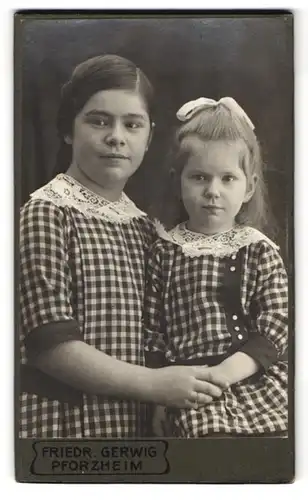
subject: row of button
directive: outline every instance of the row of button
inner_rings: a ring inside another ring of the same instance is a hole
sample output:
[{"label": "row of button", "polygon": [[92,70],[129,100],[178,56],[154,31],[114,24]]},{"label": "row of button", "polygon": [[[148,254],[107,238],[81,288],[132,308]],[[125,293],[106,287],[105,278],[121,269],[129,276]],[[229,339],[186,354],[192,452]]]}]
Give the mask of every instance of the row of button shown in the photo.
[{"label": "row of button", "polygon": [[[232,314],[232,318],[235,322],[238,318],[238,317],[235,313],[233,316]],[[243,336],[240,332],[237,336],[238,339],[241,340],[243,339]],[[240,331],[240,327],[237,325],[235,325],[234,328],[235,331]]]},{"label": "row of button", "polygon": [[[237,269],[236,268],[235,266],[231,266],[230,269],[231,272],[233,272]],[[236,260],[236,256],[234,253],[231,257],[232,260]]]},{"label": "row of button", "polygon": [[[236,271],[236,267],[235,266],[231,266],[230,269],[231,272],[235,272]],[[240,332],[237,336],[238,339],[241,340],[243,339],[243,336]],[[240,327],[237,325],[235,325],[234,328],[235,331],[240,331]],[[238,318],[238,316],[234,314],[232,317],[232,318],[235,322]],[[236,260],[237,257],[234,253],[231,257],[232,260]]]}]

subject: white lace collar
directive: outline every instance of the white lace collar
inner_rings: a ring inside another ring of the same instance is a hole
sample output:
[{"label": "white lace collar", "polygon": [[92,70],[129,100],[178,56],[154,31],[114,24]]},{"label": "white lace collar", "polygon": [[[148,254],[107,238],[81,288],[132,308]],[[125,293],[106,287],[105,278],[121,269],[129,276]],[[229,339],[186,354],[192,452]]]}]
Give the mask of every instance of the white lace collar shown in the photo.
[{"label": "white lace collar", "polygon": [[259,231],[251,227],[245,226],[236,226],[228,231],[211,236],[207,236],[203,234],[193,232],[187,229],[185,222],[178,225],[170,231],[167,231],[159,221],[155,222],[157,232],[160,237],[165,240],[180,246],[184,254],[190,257],[197,257],[203,255],[211,255],[219,257],[229,256],[238,252],[240,248],[262,240],[267,242],[273,247],[277,249],[279,248],[275,243]]},{"label": "white lace collar", "polygon": [[127,223],[134,218],[147,216],[123,193],[118,201],[114,202],[109,201],[91,191],[70,176],[65,174],[59,174],[46,185],[31,194],[31,199],[49,200],[56,205],[62,207],[73,207],[88,217],[99,217],[109,222],[118,223]]}]

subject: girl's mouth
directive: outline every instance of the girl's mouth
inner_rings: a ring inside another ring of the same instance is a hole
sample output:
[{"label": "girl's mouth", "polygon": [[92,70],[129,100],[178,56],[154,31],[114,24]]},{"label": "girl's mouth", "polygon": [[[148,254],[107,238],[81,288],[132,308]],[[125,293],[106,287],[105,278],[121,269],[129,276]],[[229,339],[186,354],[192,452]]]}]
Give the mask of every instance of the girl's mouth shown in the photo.
[{"label": "girl's mouth", "polygon": [[100,158],[111,159],[120,159],[126,160],[130,159],[126,156],[121,154],[113,153],[115,154],[112,153],[108,154],[99,154]]},{"label": "girl's mouth", "polygon": [[210,205],[206,205],[208,206],[203,206],[202,208],[208,211],[212,211],[215,212],[223,210],[221,207]]}]

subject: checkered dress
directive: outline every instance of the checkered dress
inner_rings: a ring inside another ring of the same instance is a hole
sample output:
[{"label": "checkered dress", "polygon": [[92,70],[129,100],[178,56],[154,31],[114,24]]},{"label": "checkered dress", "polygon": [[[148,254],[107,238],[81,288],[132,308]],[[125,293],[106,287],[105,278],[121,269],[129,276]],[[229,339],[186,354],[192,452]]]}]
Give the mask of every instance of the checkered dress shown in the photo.
[{"label": "checkered dress", "polygon": [[[283,263],[276,246],[261,233],[251,228],[236,228],[227,234],[209,238],[189,232],[182,223],[171,233],[160,231],[161,238],[153,244],[148,263],[145,316],[146,336],[146,350],[163,352],[167,361],[179,363],[184,360],[225,355],[230,350],[232,341],[220,292],[224,277],[226,262],[240,250],[244,254],[241,282],[241,307],[252,332],[257,332],[266,339],[279,355],[283,354],[287,347],[288,330],[287,325],[287,277]],[[167,412],[173,435],[179,437],[200,437],[214,433],[246,435],[281,432],[287,430],[287,363],[276,360],[260,374],[234,384],[217,399],[200,409],[179,410],[170,408]],[[253,318],[251,314],[252,305],[258,313]]]},{"label": "checkered dress", "polygon": [[[56,336],[66,331],[67,339],[81,337],[85,342],[109,355],[127,362],[140,365],[144,365],[143,332],[142,319],[144,295],[145,251],[153,240],[153,225],[124,194],[120,204],[106,202],[81,186],[69,176],[60,175],[36,193],[23,208],[21,214],[21,276],[21,363],[27,363],[27,339],[41,328],[40,341],[47,344],[56,343]],[[88,394],[82,394],[82,403],[78,406],[28,393],[22,393],[20,397],[20,437],[61,438],[101,437],[108,438],[133,437],[143,435],[144,405],[134,401],[118,401]]]}]

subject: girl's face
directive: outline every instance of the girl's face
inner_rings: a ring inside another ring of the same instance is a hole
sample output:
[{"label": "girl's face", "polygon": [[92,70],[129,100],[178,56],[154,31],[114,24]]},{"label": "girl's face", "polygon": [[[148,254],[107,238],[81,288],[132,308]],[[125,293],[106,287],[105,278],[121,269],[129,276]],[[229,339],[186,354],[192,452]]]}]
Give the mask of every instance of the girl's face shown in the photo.
[{"label": "girl's face", "polygon": [[123,188],[128,180],[140,165],[150,141],[151,129],[149,116],[143,99],[137,92],[126,90],[104,90],[96,93],[89,99],[74,119],[72,137],[66,137],[66,142],[72,144],[72,167],[78,168],[93,182],[104,187],[112,187],[116,186]]},{"label": "girl's face", "polygon": [[189,217],[189,228],[194,231],[212,234],[229,230],[234,225],[236,216],[239,212],[243,203],[248,202],[254,192],[256,180],[254,175],[248,184],[245,174],[240,165],[240,153],[242,146],[240,142],[210,141],[206,143],[194,136],[190,145],[191,153],[181,175],[181,188],[182,200]]}]

